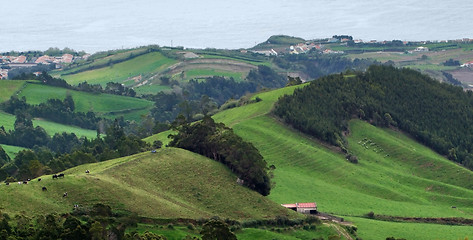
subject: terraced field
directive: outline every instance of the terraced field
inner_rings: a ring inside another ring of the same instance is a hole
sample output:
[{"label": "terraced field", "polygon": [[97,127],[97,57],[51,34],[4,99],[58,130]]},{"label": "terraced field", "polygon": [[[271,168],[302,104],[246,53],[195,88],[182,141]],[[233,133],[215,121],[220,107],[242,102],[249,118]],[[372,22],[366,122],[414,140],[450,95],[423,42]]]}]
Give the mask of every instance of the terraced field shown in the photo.
[{"label": "terraced field", "polygon": [[69,94],[71,95],[75,103],[75,111],[80,112],[85,112],[92,111],[100,116],[104,116],[112,119],[119,116],[123,116],[128,120],[132,120],[139,121],[142,115],[147,112],[153,106],[152,102],[145,100],[136,98],[120,96],[108,94],[96,94],[77,91],[67,89],[35,84],[28,84],[19,94],[20,97],[25,96],[28,104],[38,104],[46,101],[51,98],[64,99]]},{"label": "terraced field", "polygon": [[112,64],[107,67],[91,70],[69,75],[61,75],[61,78],[65,79],[70,85],[77,85],[82,82],[86,81],[90,84],[100,84],[104,87],[109,82],[115,82],[122,83],[126,85],[134,85],[134,80],[131,78],[137,77],[143,74],[148,74],[158,72],[163,70],[177,62],[177,61],[166,57],[158,52],[153,52],[151,53],[145,54],[117,64]]}]

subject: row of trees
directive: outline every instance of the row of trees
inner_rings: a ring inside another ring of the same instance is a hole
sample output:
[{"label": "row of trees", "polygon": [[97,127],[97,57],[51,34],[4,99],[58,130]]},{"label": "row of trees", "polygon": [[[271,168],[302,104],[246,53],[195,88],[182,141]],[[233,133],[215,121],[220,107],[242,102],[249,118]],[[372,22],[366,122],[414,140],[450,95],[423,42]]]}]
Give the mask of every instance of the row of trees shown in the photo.
[{"label": "row of trees", "polygon": [[473,92],[464,92],[462,88],[439,82],[414,70],[402,69],[386,66],[372,66],[364,73],[359,72],[333,75],[322,78],[313,82],[305,88],[296,90],[292,96],[284,96],[278,101],[274,113],[288,123],[301,130],[322,140],[344,148],[346,143],[342,133],[348,130],[348,121],[353,118],[360,118],[381,126],[396,126],[414,136],[417,140],[454,161],[473,169],[473,136],[469,133],[473,132]]},{"label": "row of trees", "polygon": [[260,153],[251,143],[243,141],[242,138],[235,134],[232,129],[227,127],[222,123],[215,123],[213,119],[209,116],[205,116],[202,121],[192,124],[187,123],[182,115],[173,124],[177,134],[171,135],[172,141],[168,144],[170,146],[182,148],[202,155],[223,163],[242,180],[244,185],[258,192],[264,196],[269,195],[271,186],[269,176],[268,176],[266,163]]}]

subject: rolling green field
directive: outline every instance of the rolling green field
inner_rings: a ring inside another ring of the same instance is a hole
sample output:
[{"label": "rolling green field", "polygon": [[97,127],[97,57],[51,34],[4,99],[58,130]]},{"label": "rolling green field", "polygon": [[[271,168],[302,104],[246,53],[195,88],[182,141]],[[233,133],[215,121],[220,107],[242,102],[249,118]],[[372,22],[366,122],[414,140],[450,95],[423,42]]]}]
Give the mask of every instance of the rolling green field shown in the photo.
[{"label": "rolling green field", "polygon": [[0,103],[6,101],[15,93],[19,90],[20,90],[22,86],[26,83],[25,81],[13,80],[0,80]]},{"label": "rolling green field", "polygon": [[[214,216],[233,219],[266,218],[273,218],[278,215],[286,215],[290,217],[296,217],[295,213],[286,209],[253,191],[236,183],[236,177],[220,163],[184,150],[172,148],[166,148],[154,153],[146,152],[131,156],[93,164],[82,165],[65,171],[65,179],[53,180],[50,175],[40,177],[44,180],[39,183],[34,179],[27,185],[20,185],[0,186],[0,206],[3,212],[13,215],[22,211],[27,215],[45,214],[52,212],[62,213],[69,212],[74,204],[81,206],[90,206],[96,203],[106,203],[111,206],[113,210],[136,213],[141,216],[156,218],[208,218]],[[48,192],[41,191],[41,186],[47,186]],[[68,198],[61,197],[63,192],[68,192]],[[86,169],[90,170],[90,174],[85,173]]]},{"label": "rolling green field", "polygon": [[[45,129],[45,130],[51,137],[56,133],[60,133],[64,132],[71,133],[75,133],[79,137],[83,136],[91,139],[96,137],[96,131],[94,130],[84,129],[79,127],[61,124],[48,121],[40,119],[33,119],[33,126],[40,126]],[[5,130],[14,130],[15,116],[4,112],[0,111],[0,126],[4,126]]]},{"label": "rolling green field", "polygon": [[147,112],[153,105],[153,103],[149,101],[141,99],[129,97],[106,94],[95,94],[48,86],[36,84],[29,84],[20,92],[19,97],[25,96],[28,104],[38,104],[46,101],[51,98],[64,99],[69,94],[71,95],[75,103],[75,111],[80,112],[85,112],[92,111],[98,115],[113,118],[123,115],[125,119],[139,121],[142,114]]},{"label": "rolling green field", "polygon": [[100,84],[104,86],[109,82],[114,82],[125,83],[127,79],[138,76],[141,74],[147,74],[161,71],[178,61],[165,57],[160,52],[153,52],[151,53],[145,54],[132,59],[103,68],[86,71],[70,75],[61,75],[61,78],[65,79],[70,85],[77,85],[82,82],[86,81],[90,84]]},{"label": "rolling green field", "polygon": [[[269,165],[275,164],[274,179],[275,185],[269,197],[277,203],[287,203],[316,201],[320,211],[345,216],[362,216],[372,211],[376,214],[396,216],[427,217],[458,217],[471,218],[473,210],[472,172],[451,162],[402,134],[393,130],[376,128],[362,121],[350,121],[351,134],[348,138],[349,150],[359,158],[359,164],[349,163],[342,154],[305,135],[299,133],[285,126],[267,114],[278,96],[288,93],[291,89],[282,89],[258,95],[263,101],[219,113],[214,116],[216,121],[232,126],[235,132],[246,140],[252,142],[260,151]],[[359,229],[366,232],[364,239],[379,239],[368,237],[373,233],[368,229]],[[396,232],[383,231],[384,238]],[[420,234],[431,234],[419,228]],[[473,227],[466,227],[471,231],[473,237]],[[453,239],[443,235],[442,239]]]}]

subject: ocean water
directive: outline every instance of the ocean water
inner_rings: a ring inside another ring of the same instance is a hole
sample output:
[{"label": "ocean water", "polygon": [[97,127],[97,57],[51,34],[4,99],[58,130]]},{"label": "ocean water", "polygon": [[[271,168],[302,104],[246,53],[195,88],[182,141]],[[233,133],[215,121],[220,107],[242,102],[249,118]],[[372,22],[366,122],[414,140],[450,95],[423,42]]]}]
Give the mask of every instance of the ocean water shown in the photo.
[{"label": "ocean water", "polygon": [[69,48],[91,52],[153,44],[164,46],[183,46],[189,48],[223,48],[230,49],[247,48],[264,41],[271,35],[280,34],[302,37],[306,39],[326,38],[335,35],[349,34],[357,39],[370,40],[441,40],[465,38],[473,38],[473,30],[470,16],[473,11],[473,1],[457,0],[442,1],[410,0],[383,1],[375,0],[354,1],[350,0],[248,0],[223,1],[219,0],[175,0],[171,1],[153,0],[84,0],[76,1],[54,0],[0,0],[0,7],[2,15],[0,22],[0,52],[10,51],[45,50],[50,47]]}]

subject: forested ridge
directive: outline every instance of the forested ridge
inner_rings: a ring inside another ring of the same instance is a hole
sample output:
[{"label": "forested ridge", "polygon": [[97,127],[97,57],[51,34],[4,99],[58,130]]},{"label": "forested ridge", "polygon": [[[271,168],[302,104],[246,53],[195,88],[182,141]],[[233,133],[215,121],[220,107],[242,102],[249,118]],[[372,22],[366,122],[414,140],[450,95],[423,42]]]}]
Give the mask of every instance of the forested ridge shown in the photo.
[{"label": "forested ridge", "polygon": [[447,156],[451,160],[460,163],[473,170],[473,106],[473,95],[472,91],[464,92],[462,88],[439,82],[414,70],[404,69],[398,69],[388,66],[379,66],[373,65],[364,73],[358,72],[332,75],[321,78],[312,82],[306,87],[296,90],[293,95],[281,97],[275,107],[274,114],[296,128],[331,144],[339,146],[346,151],[346,141],[344,137],[344,131],[348,131],[348,120],[355,118],[365,119],[375,125],[396,127],[410,134],[418,141],[430,147],[439,153]]}]

